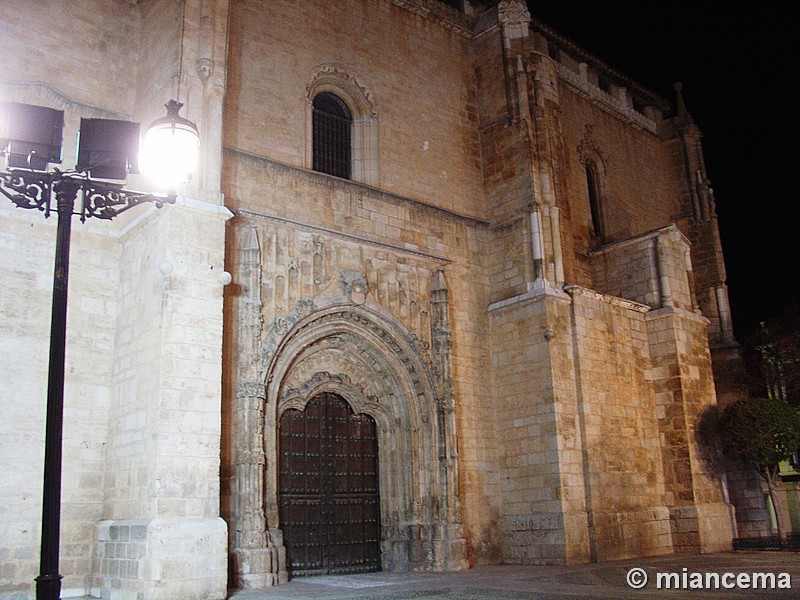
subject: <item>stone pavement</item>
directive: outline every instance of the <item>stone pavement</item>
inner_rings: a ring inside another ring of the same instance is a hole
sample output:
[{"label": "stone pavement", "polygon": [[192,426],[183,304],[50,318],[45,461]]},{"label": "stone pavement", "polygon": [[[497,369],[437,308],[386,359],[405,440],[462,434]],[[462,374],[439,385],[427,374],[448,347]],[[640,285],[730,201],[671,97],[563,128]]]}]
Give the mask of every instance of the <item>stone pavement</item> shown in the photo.
[{"label": "stone pavement", "polygon": [[[731,599],[785,600],[800,599],[800,552],[736,552],[710,555],[672,555],[584,565],[560,566],[495,566],[477,567],[467,571],[442,573],[386,573],[298,578],[284,585],[262,590],[237,591],[228,600],[320,599],[325,600],[434,600],[447,599],[470,600],[582,600],[605,599],[634,600],[686,598],[690,600]],[[676,573],[679,586],[685,573],[687,583],[697,582],[697,573],[701,573],[705,585],[706,572],[719,575],[719,589],[657,589],[657,573]],[[726,589],[722,583],[736,584],[735,576],[723,577],[727,573],[775,573],[776,589]],[[642,589],[632,589],[625,579],[633,568],[642,568],[648,574],[648,584]],[[791,589],[779,589],[777,584],[788,579],[779,577],[781,573],[789,573]]]}]

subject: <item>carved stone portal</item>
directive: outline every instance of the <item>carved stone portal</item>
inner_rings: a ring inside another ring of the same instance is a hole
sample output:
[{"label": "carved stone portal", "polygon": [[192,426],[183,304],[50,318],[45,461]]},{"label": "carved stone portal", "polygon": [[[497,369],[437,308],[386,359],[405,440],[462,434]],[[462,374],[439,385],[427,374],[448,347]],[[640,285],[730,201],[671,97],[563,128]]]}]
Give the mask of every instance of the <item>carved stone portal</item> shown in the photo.
[{"label": "carved stone portal", "polygon": [[[281,414],[288,409],[303,409],[310,400],[324,393],[334,393],[346,400],[355,413],[369,414],[377,423],[379,472],[381,540],[381,569],[390,571],[459,569],[467,567],[466,544],[461,532],[461,517],[457,494],[457,458],[451,394],[447,392],[449,373],[442,365],[446,351],[437,353],[437,366],[432,366],[418,340],[380,307],[367,299],[363,304],[339,304],[315,310],[295,322],[277,344],[266,371],[263,422],[264,471],[264,485],[240,480],[235,487],[241,495],[238,505],[242,515],[264,515],[251,521],[264,524],[272,560],[264,562],[273,573],[258,580],[276,583],[286,579],[285,553],[279,516],[278,429]],[[438,296],[445,298],[440,285]],[[249,470],[247,476],[259,476]],[[443,320],[438,327],[448,326]]]},{"label": "carved stone portal", "polygon": [[356,413],[365,413],[374,418],[378,427],[380,475],[382,568],[387,570],[451,569],[466,566],[465,544],[460,531],[460,517],[452,485],[448,484],[454,464],[441,449],[456,446],[442,425],[442,403],[432,371],[415,340],[378,307],[333,306],[314,313],[297,323],[279,346],[268,371],[265,441],[267,450],[266,483],[266,520],[270,525],[278,523],[276,424],[280,415],[288,408],[303,408],[310,399],[324,392],[333,392],[346,399]]}]

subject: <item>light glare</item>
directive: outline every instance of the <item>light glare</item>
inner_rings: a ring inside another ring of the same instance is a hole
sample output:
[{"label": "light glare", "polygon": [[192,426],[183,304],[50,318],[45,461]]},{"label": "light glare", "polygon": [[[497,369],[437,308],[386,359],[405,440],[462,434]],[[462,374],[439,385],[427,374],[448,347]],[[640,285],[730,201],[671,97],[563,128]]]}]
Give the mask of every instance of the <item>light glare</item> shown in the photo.
[{"label": "light glare", "polygon": [[171,101],[167,105],[167,116],[154,121],[148,129],[143,143],[140,164],[144,172],[150,177],[164,190],[174,190],[180,185],[190,180],[195,168],[199,149],[199,140],[197,130],[194,124],[178,116],[179,103]]}]

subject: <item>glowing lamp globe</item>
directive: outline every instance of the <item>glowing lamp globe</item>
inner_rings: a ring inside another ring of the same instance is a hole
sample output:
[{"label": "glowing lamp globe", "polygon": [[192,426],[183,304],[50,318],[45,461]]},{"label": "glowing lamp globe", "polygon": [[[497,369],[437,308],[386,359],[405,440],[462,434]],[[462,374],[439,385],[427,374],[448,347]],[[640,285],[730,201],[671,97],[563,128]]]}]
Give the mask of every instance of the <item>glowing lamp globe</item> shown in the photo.
[{"label": "glowing lamp globe", "polygon": [[171,99],[165,106],[168,114],[152,122],[145,135],[140,162],[143,171],[157,183],[163,190],[174,190],[180,185],[190,180],[196,165],[199,147],[199,135],[196,125],[178,114],[183,104]]}]

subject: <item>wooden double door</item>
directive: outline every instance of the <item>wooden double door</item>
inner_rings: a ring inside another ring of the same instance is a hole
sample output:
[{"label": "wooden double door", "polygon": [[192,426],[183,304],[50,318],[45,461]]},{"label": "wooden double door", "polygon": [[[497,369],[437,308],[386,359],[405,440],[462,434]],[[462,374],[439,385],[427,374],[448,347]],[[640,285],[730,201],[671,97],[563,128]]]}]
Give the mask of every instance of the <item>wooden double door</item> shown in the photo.
[{"label": "wooden double door", "polygon": [[280,520],[287,552],[287,564],[291,576],[337,573],[354,573],[380,570],[380,511],[378,469],[378,444],[375,420],[368,415],[356,414],[342,397],[331,393],[324,393],[308,401],[305,410],[287,409],[281,416],[279,426],[279,457]]}]

